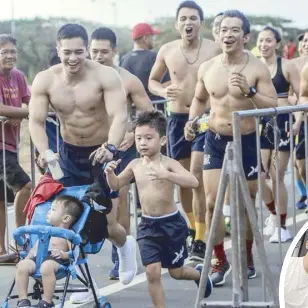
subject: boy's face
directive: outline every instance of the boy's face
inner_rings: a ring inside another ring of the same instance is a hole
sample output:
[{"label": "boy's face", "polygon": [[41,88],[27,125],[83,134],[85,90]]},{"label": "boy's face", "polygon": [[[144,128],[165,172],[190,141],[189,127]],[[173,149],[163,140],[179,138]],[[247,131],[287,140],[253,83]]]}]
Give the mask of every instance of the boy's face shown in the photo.
[{"label": "boy's face", "polygon": [[157,131],[153,128],[148,125],[142,125],[144,126],[140,126],[136,127],[135,134],[135,140],[138,153],[140,153],[142,157],[143,156],[152,156],[158,153],[160,153],[161,149],[161,148],[166,142],[166,136],[160,137]]},{"label": "boy's face", "polygon": [[47,217],[47,222],[53,226],[59,226],[62,224],[67,224],[71,220],[71,216],[65,213],[64,208],[61,201],[56,201],[52,202],[51,208],[48,213],[46,219]]}]

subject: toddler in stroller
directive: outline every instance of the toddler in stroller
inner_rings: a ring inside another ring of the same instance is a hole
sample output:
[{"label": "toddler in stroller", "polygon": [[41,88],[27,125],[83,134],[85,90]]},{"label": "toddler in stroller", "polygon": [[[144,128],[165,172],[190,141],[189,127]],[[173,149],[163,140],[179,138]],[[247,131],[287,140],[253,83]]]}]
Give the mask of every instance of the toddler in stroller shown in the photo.
[{"label": "toddler in stroller", "polygon": [[[43,296],[42,298],[35,307],[45,308],[54,307],[54,304],[52,300],[54,294],[56,282],[56,273],[58,272],[60,264],[68,266],[70,264],[69,260],[70,258],[69,251],[71,251],[71,243],[67,240],[63,238],[51,237],[49,243],[47,255],[42,262],[39,270],[41,275],[43,287]],[[47,215],[47,222],[51,225],[59,228],[70,229],[79,218],[83,210],[83,203],[75,197],[66,195],[61,195],[55,198]],[[36,273],[36,259],[38,247],[38,240],[24,259],[17,264],[16,281],[17,291],[19,299],[17,303],[17,307],[31,307],[31,303],[28,298],[27,291],[28,289],[29,277]]]}]

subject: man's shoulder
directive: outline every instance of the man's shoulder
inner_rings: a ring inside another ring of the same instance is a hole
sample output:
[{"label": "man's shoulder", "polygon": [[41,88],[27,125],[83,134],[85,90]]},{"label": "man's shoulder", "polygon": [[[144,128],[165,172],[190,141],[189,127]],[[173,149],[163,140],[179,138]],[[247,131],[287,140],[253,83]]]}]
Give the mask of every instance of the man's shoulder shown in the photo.
[{"label": "man's shoulder", "polygon": [[119,73],[121,78],[125,84],[132,85],[136,83],[137,82],[141,82],[138,77],[137,77],[126,69],[122,67],[119,67]]},{"label": "man's shoulder", "polygon": [[299,57],[291,60],[292,64],[293,62],[294,64],[300,72],[302,70],[306,63],[308,63],[308,56],[303,56],[305,57]]},{"label": "man's shoulder", "polygon": [[181,42],[181,40],[179,39],[177,40],[173,40],[175,41],[168,42],[162,45],[160,49],[160,53],[162,51],[167,51],[171,50],[180,46]]},{"label": "man's shoulder", "polygon": [[25,78],[25,76],[23,72],[16,68],[15,68],[11,70],[11,76],[15,76],[18,77]]}]

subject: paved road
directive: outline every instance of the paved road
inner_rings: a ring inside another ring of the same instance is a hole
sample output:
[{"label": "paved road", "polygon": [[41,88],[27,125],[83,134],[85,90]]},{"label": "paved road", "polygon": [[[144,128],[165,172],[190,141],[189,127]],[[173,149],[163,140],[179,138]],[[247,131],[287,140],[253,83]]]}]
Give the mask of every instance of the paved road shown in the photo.
[{"label": "paved road", "polygon": [[[107,240],[103,248],[99,254],[90,256],[91,271],[100,289],[100,293],[106,296],[111,303],[113,308],[133,308],[137,307],[144,308],[148,308],[152,307],[147,291],[146,281],[144,272],[140,262],[140,258],[138,258],[139,267],[138,274],[134,281],[128,286],[124,286],[117,282],[108,281],[108,274],[112,264],[110,259],[111,249],[111,245]],[[164,271],[162,278],[165,291],[166,303],[166,307],[170,308],[183,307],[193,307],[196,294],[196,286],[194,282],[178,281],[173,280]],[[279,263],[278,248],[278,244],[270,244],[266,238],[265,245],[270,268],[274,275],[277,289],[278,288],[280,268]],[[257,278],[249,281],[249,290],[250,300],[259,301],[262,299],[262,281],[259,260],[254,249],[255,264],[258,274]],[[0,267],[0,301],[3,300],[15,273],[15,267]],[[215,288],[213,293],[209,300],[212,301],[231,301],[231,290],[232,284],[230,275],[223,287]],[[297,211],[297,231],[307,220],[308,216],[302,211]],[[231,246],[230,239],[226,238],[225,245],[227,252],[227,256],[231,261]],[[66,308],[75,307],[93,307],[93,303],[82,305],[71,305],[68,301],[65,306]],[[287,243],[282,246],[284,256],[290,244],[290,243]],[[293,218],[288,218],[287,222],[292,231]],[[286,181],[286,184],[290,184],[289,176]],[[10,225],[12,222],[12,214],[10,214]],[[13,300],[11,307],[16,307]],[[72,283],[77,283],[73,280]]]}]

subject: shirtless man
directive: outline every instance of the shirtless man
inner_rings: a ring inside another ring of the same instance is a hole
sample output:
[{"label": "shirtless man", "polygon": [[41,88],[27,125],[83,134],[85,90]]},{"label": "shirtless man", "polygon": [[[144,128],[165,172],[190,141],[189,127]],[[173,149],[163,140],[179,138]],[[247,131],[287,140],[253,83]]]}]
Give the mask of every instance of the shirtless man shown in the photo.
[{"label": "shirtless man", "polygon": [[[302,123],[299,133],[298,138],[298,142],[297,142],[295,155],[296,161],[296,178],[297,176],[296,182],[299,192],[300,190],[301,197],[299,201],[298,201],[296,205],[298,209],[302,209],[306,208],[307,196],[306,187],[305,185],[306,181],[305,154],[305,144],[304,139],[305,141],[304,130],[304,124]],[[291,61],[295,64],[301,74],[304,67],[308,62],[308,32],[303,34],[301,50],[301,54],[300,57],[294,59]]]},{"label": "shirtless man", "polygon": [[[248,52],[244,52],[244,45],[248,42],[250,35],[250,24],[246,17],[238,10],[225,11],[220,28],[220,37],[223,54],[216,57],[202,64],[199,70],[195,95],[190,109],[188,127],[185,131],[185,137],[191,141],[195,135],[192,127],[193,119],[203,114],[208,98],[211,102],[211,110],[209,122],[209,129],[206,134],[205,141],[203,172],[203,179],[207,209],[207,219],[206,223],[210,226],[216,199],[217,191],[227,142],[232,141],[232,111],[247,110],[255,108],[277,107],[277,96],[271,80],[269,71],[263,63]],[[257,159],[255,125],[254,118],[246,118],[241,121],[242,146],[245,150],[243,154],[243,165],[251,195],[254,201],[257,189]],[[223,244],[224,234],[224,221],[221,215],[220,226],[216,234],[216,243],[214,247],[214,253],[217,260],[211,276],[214,286],[223,285],[226,277],[231,271],[231,267],[226,258]],[[247,274],[249,278],[257,277],[253,262],[252,251],[253,237],[250,226],[247,230],[247,255],[248,267]]]},{"label": "shirtless man", "polygon": [[[113,158],[117,151],[117,147],[121,144],[127,128],[127,118],[126,95],[119,75],[113,68],[107,67],[86,59],[87,55],[88,37],[85,29],[77,24],[65,24],[57,33],[57,48],[61,63],[39,73],[34,80],[32,87],[32,95],[29,107],[29,128],[31,137],[40,154],[41,165],[46,165],[45,153],[48,148],[48,139],[44,127],[50,105],[59,117],[63,143],[60,149],[59,160],[64,176],[60,181],[66,186],[88,185],[93,183],[91,172],[92,165],[96,163],[102,163]],[[118,248],[120,263],[119,275],[122,282],[127,285],[134,278],[137,269],[136,260],[136,242],[131,236],[127,236],[124,228],[117,223],[116,215],[117,209],[114,205],[111,212],[107,215],[108,223],[108,236]]]},{"label": "shirtless man", "polygon": [[[299,134],[299,141],[296,150],[296,157],[297,161],[296,161],[299,171],[299,173],[304,183],[306,183],[306,178],[305,157],[305,142],[304,125],[302,125]],[[308,104],[308,62],[307,62],[301,71],[300,84],[300,95],[299,104]],[[308,33],[306,33],[307,37],[306,47],[308,51]]]},{"label": "shirtless man", "polygon": [[212,35],[216,43],[219,43],[219,35],[220,23],[223,17],[223,12],[218,13],[215,17],[212,23]]},{"label": "shirtless man", "polygon": [[[188,119],[189,110],[194,93],[194,89],[197,82],[197,73],[201,63],[212,58],[222,51],[217,44],[210,40],[199,38],[199,31],[203,24],[204,16],[201,7],[193,1],[183,1],[177,9],[176,18],[176,28],[180,33],[182,38],[163,45],[158,53],[157,58],[150,75],[149,84],[150,91],[158,95],[170,100],[171,115],[168,119],[168,125],[167,129],[169,154],[171,158],[178,160],[187,170],[189,169],[196,176],[200,183],[197,189],[180,188],[180,199],[188,220],[190,229],[195,230],[196,232],[191,251],[191,260],[203,260],[205,252],[204,233],[205,235],[205,207],[204,192],[202,182],[202,169],[204,138],[205,132],[200,132],[193,143],[187,142],[184,137],[184,126]],[[164,88],[160,81],[168,68],[172,84]]]},{"label": "shirtless man", "polygon": [[[124,88],[127,96],[128,110],[129,111],[131,123],[134,118],[135,108],[137,111],[149,111],[153,110],[153,106],[140,79],[125,69],[114,65],[113,60],[118,51],[117,46],[117,39],[115,34],[111,29],[104,27],[95,30],[91,35],[90,50],[91,59],[103,65],[112,67],[118,71],[123,82]],[[121,162],[116,171],[120,172],[125,169],[129,162],[138,157],[135,145],[135,135],[130,124],[123,140],[119,147],[119,158]],[[129,186],[123,186],[119,192],[119,198],[113,200],[119,204],[118,219],[119,224],[125,228],[127,234],[130,234],[130,220],[127,205],[127,199]],[[112,260],[114,264],[114,266],[109,275],[110,279],[118,279],[118,271],[119,265],[117,251],[115,246],[113,246]],[[134,107],[132,111],[131,108],[133,104]]]}]

